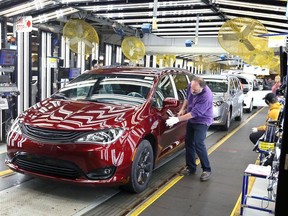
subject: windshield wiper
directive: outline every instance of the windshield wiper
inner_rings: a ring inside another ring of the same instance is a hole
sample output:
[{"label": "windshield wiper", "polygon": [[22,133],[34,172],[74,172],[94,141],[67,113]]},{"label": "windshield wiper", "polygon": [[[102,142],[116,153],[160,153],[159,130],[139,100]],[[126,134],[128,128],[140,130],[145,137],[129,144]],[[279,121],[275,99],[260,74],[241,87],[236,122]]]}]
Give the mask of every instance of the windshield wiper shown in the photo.
[{"label": "windshield wiper", "polygon": [[66,100],[71,99],[67,97],[62,93],[57,93],[53,95],[50,97],[57,99],[65,99]]},{"label": "windshield wiper", "polygon": [[94,99],[77,99],[77,101],[85,101],[94,102],[98,102],[98,100]]}]

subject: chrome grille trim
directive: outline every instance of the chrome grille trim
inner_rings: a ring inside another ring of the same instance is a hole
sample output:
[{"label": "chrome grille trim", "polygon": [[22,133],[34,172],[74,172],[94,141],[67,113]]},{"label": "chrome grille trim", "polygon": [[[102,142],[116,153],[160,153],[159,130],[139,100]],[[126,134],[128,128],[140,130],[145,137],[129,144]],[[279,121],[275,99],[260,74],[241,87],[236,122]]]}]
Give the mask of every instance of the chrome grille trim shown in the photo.
[{"label": "chrome grille trim", "polygon": [[57,130],[35,127],[28,125],[21,124],[20,127],[23,134],[28,138],[32,140],[38,141],[45,142],[63,143],[72,142],[88,133],[86,132],[73,131],[63,130]]}]

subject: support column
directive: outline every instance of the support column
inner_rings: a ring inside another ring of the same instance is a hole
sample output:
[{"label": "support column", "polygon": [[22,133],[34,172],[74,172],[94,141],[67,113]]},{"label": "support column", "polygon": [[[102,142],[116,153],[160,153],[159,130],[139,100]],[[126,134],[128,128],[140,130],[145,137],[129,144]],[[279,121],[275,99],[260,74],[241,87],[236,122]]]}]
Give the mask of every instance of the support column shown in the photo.
[{"label": "support column", "polygon": [[41,92],[41,100],[44,100],[47,96],[47,69],[46,71],[47,65],[47,54],[46,56],[47,50],[47,34],[46,32],[42,32],[41,35],[41,61],[40,76],[40,80],[41,84],[39,89]]},{"label": "support column", "polygon": [[51,76],[52,78],[50,63],[50,57],[52,57],[52,51],[51,53],[52,45],[52,34],[50,33],[46,33],[46,38],[47,36],[46,43],[46,75],[46,98],[49,97],[50,97],[52,91],[51,90],[52,81]]},{"label": "support column", "polygon": [[[30,103],[30,94],[31,96],[30,85],[31,82],[30,77],[30,64],[31,60],[30,41],[30,33],[28,32],[24,32],[24,44],[23,49],[24,47],[23,54],[24,54],[23,59],[24,62],[23,67],[24,71],[23,76],[23,89],[24,91],[22,97],[23,95],[23,106],[24,110],[28,109],[30,106],[29,101]],[[21,98],[21,95],[20,96]]]},{"label": "support column", "polygon": [[[288,103],[287,105],[288,100],[288,96],[287,92],[285,97],[286,103],[283,111],[284,115],[283,132],[282,136],[281,149],[280,159],[279,172],[278,179],[277,192],[275,208],[275,216],[286,216],[288,211],[284,210],[287,208],[287,202],[288,193],[287,195],[288,187],[288,183],[287,185],[288,177]],[[287,54],[280,46],[280,65],[281,73],[282,77],[286,76],[287,78]],[[286,80],[282,82],[287,85],[288,85],[288,80],[286,77]],[[287,91],[287,87],[286,88],[286,93]]]},{"label": "support column", "polygon": [[24,87],[23,83],[24,75],[24,58],[23,60],[24,52],[24,33],[20,32],[18,33],[17,34],[17,46],[18,52],[17,59],[17,86],[20,93],[19,97],[18,95],[17,105],[17,109],[18,115],[23,112],[24,108],[24,97],[23,99],[24,91]]}]

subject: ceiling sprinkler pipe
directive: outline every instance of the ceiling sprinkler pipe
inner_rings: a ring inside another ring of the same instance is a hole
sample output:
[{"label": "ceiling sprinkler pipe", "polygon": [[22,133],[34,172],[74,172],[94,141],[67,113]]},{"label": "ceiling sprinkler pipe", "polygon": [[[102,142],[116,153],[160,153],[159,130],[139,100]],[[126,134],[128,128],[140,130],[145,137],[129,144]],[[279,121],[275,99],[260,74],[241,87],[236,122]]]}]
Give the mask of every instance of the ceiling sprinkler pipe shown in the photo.
[{"label": "ceiling sprinkler pipe", "polygon": [[153,15],[152,24],[152,28],[153,30],[157,30],[158,29],[157,24],[157,12],[158,4],[158,0],[154,0]]},{"label": "ceiling sprinkler pipe", "polygon": [[199,27],[199,14],[197,14],[196,23],[195,39],[195,45],[199,44],[198,43],[198,39]]},{"label": "ceiling sprinkler pipe", "polygon": [[157,17],[157,12],[158,4],[158,0],[154,0],[153,14],[153,17]]}]

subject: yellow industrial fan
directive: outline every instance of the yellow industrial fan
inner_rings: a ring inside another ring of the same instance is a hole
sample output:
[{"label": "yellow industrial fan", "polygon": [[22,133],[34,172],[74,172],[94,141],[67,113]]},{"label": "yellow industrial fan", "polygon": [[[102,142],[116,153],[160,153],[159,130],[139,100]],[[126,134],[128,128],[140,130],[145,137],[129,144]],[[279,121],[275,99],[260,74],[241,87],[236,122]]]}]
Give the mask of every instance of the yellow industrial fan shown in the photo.
[{"label": "yellow industrial fan", "polygon": [[280,56],[274,56],[272,60],[269,62],[267,64],[266,68],[269,68],[272,73],[274,73],[272,72],[279,74],[280,76]]},{"label": "yellow industrial fan", "polygon": [[145,53],[145,47],[142,41],[138,38],[134,36],[129,36],[124,38],[121,44],[121,48],[123,53],[125,56],[125,57],[134,62],[137,62],[144,57]]},{"label": "yellow industrial fan", "polygon": [[172,67],[174,63],[176,60],[176,56],[174,55],[158,55],[157,53],[156,58],[156,64],[162,67]]},{"label": "yellow industrial fan", "polygon": [[259,37],[259,35],[268,33],[267,29],[257,20],[249,18],[236,18],[226,21],[221,27],[218,33],[218,40],[222,48],[230,54],[238,56],[248,63],[252,65],[256,65],[261,66],[265,65],[267,62],[271,61],[274,56],[274,50],[268,47],[268,39],[264,37]]},{"label": "yellow industrial fan", "polygon": [[207,58],[202,55],[200,55],[196,56],[198,55],[194,56],[192,60],[193,60],[194,64],[195,67],[199,67],[199,66],[203,68],[203,69],[207,69],[205,68],[207,67],[209,63],[208,58]]},{"label": "yellow industrial fan", "polygon": [[218,67],[219,69],[221,67],[219,63],[215,62],[211,62],[207,64],[206,69],[208,71],[213,74],[214,73],[216,73]]},{"label": "yellow industrial fan", "polygon": [[68,41],[70,49],[74,52],[76,53],[80,53],[81,51],[82,50],[78,50],[78,43],[80,42],[84,42],[85,46],[85,54],[91,54],[95,43],[99,44],[99,38],[97,33],[95,29],[89,24],[83,20],[79,19],[74,19],[69,21],[68,21],[65,25],[63,29],[63,35],[64,37],[69,39]]}]

